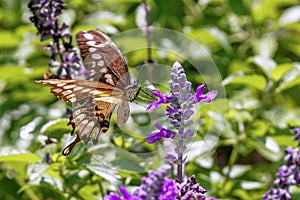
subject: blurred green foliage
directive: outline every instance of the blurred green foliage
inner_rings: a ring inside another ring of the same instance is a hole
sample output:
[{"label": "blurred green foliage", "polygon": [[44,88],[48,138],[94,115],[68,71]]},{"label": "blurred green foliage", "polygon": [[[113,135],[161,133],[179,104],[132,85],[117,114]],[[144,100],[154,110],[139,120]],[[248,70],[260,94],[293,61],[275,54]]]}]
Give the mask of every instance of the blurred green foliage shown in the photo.
[{"label": "blurred green foliage", "polygon": [[[224,199],[260,199],[271,185],[279,166],[283,163],[284,148],[289,145],[296,147],[288,126],[300,126],[300,63],[300,8],[298,0],[267,0],[261,1],[239,0],[149,0],[151,25],[158,27],[171,29],[185,34],[203,46],[218,68],[226,91],[226,106],[220,109],[227,112],[220,116],[218,112],[213,112],[210,105],[201,106],[200,115],[202,122],[195,140],[202,140],[211,121],[222,129],[219,139],[211,152],[204,157],[200,155],[198,148],[189,148],[189,162],[186,167],[186,175],[195,174],[199,183],[208,190],[208,195]],[[47,42],[40,43],[34,27],[29,21],[30,12],[27,7],[28,2],[23,0],[0,0],[0,119],[0,199],[98,199],[110,191],[115,191],[119,184],[134,186],[140,185],[140,178],[146,173],[134,173],[129,171],[138,171],[142,172],[159,167],[162,161],[156,156],[150,156],[146,158],[148,164],[140,165],[145,161],[138,156],[133,156],[120,151],[118,158],[105,163],[102,156],[110,156],[110,147],[105,141],[117,146],[129,152],[142,153],[150,153],[161,146],[147,145],[143,137],[155,130],[146,112],[138,111],[133,113],[134,122],[141,126],[125,127],[132,135],[127,135],[117,126],[112,126],[110,132],[102,137],[104,142],[97,147],[98,155],[92,154],[81,143],[68,158],[61,156],[61,150],[70,140],[69,133],[71,129],[67,125],[66,104],[49,93],[49,88],[34,84],[34,79],[41,79],[48,70],[49,55],[43,49]],[[110,35],[139,27],[139,21],[143,16],[141,0],[67,0],[67,7],[60,19],[71,25],[74,36],[78,30],[98,28]],[[154,60],[169,66],[176,60],[180,60],[194,86],[198,85],[203,81],[201,76],[195,76],[195,70],[188,61],[171,54],[162,55],[157,51],[153,51]],[[143,64],[147,58],[146,51],[138,51],[125,56],[131,68]],[[57,139],[56,143],[44,145],[48,137]],[[215,102],[215,106],[224,105],[225,96]],[[293,195],[295,199],[300,197],[299,190],[295,189]],[[122,166],[124,170],[119,170],[113,165]],[[144,119],[139,123],[139,117]],[[115,118],[113,113],[112,125]]]}]

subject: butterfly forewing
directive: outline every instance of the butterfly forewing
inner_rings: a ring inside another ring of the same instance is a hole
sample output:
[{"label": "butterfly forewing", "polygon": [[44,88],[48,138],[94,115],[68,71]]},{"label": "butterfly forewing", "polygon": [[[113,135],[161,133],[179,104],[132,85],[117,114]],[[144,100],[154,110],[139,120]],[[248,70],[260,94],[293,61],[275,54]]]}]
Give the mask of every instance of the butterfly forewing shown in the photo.
[{"label": "butterfly forewing", "polygon": [[132,101],[135,99],[134,88],[137,86],[130,86],[130,79],[127,66],[121,53],[117,47],[108,36],[98,30],[93,30],[89,31],[82,31],[77,34],[77,39],[86,71],[87,80],[70,80],[52,79],[35,81],[38,83],[49,85],[53,94],[67,102],[72,103],[73,107],[73,112],[68,124],[72,126],[72,134],[76,133],[76,139],[63,150],[63,155],[68,155],[76,144],[82,140],[86,143],[92,141],[94,144],[98,142],[98,136],[108,130],[111,114],[117,104],[121,102],[117,112],[118,116],[117,121],[120,125],[126,122],[129,116],[129,106],[128,101]]},{"label": "butterfly forewing", "polygon": [[130,77],[128,73],[128,69],[125,61],[120,51],[111,39],[106,35],[98,30],[92,30],[90,31],[82,31],[78,33],[76,37],[84,64],[87,71],[86,74],[89,80],[95,80],[104,82],[124,89],[124,88],[130,84]]}]

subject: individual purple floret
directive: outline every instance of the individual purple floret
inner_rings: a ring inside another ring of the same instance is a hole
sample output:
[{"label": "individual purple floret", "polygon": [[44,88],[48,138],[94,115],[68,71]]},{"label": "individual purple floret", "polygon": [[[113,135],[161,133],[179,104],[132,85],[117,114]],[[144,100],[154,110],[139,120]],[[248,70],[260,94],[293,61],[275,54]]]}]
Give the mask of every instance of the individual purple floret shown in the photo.
[{"label": "individual purple floret", "polygon": [[37,29],[40,36],[41,41],[48,40],[46,39],[52,38],[54,42],[50,42],[48,47],[44,48],[50,52],[50,56],[52,60],[49,63],[50,68],[56,70],[55,74],[64,79],[75,79],[79,77],[85,78],[85,68],[80,65],[80,58],[76,52],[76,49],[72,45],[72,37],[68,31],[69,26],[63,22],[61,26],[58,23],[58,18],[66,4],[60,0],[31,0],[28,5],[28,6],[33,14],[30,19],[35,25]]},{"label": "individual purple floret", "polygon": [[151,135],[146,138],[147,142],[150,144],[154,143],[158,141],[162,138],[170,138],[172,137],[177,133],[175,132],[174,131],[163,128],[158,122],[155,126],[160,130],[157,132],[152,133]]}]

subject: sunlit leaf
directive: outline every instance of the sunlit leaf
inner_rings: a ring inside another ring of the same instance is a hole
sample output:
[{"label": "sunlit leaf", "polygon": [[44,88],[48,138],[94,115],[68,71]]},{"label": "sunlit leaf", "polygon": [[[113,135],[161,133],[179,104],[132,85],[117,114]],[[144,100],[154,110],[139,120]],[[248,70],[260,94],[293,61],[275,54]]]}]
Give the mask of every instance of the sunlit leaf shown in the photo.
[{"label": "sunlit leaf", "polygon": [[282,26],[284,26],[284,25],[296,22],[300,20],[300,6],[294,6],[292,7],[291,7],[285,10],[285,11],[281,16],[279,20],[279,24]]},{"label": "sunlit leaf", "polygon": [[254,57],[249,59],[249,61],[254,63],[257,66],[263,71],[265,75],[269,77],[273,69],[275,69],[277,65],[275,61],[272,59],[267,57],[261,56],[254,56]]},{"label": "sunlit leaf", "polygon": [[277,81],[284,78],[284,75],[291,70],[295,68],[295,65],[292,63],[284,63],[286,64],[281,64],[279,65],[272,71],[271,76],[275,81]]},{"label": "sunlit leaf", "polygon": [[90,163],[85,165],[86,167],[96,174],[112,183],[112,184],[117,185],[119,181],[120,178],[118,174],[117,175],[117,170],[110,164],[104,161],[104,159],[99,156],[95,155],[93,155]]},{"label": "sunlit leaf", "polygon": [[255,88],[262,91],[265,87],[266,83],[266,79],[262,76],[258,75],[245,75],[235,74],[237,75],[232,75],[226,78],[223,82],[224,85],[243,85]]},{"label": "sunlit leaf", "polygon": [[253,49],[254,47],[254,52],[258,55],[262,56],[263,57],[272,57],[275,53],[276,52],[278,47],[277,40],[275,37],[271,36],[265,36],[257,40],[254,44]]},{"label": "sunlit leaf", "polygon": [[70,132],[72,128],[71,127],[67,125],[68,121],[68,119],[55,119],[57,120],[52,120],[45,124],[41,129],[41,133],[50,137],[59,138],[61,138],[63,134],[68,133]]},{"label": "sunlit leaf", "polygon": [[300,84],[300,66],[299,64],[295,64],[296,68],[295,68],[291,70],[283,76],[282,81],[280,83],[278,88],[276,88],[276,92],[281,92],[288,89],[296,86]]},{"label": "sunlit leaf", "polygon": [[[269,146],[265,145],[269,143],[264,144],[259,142],[258,142],[256,144],[256,150],[263,156],[267,159],[274,162],[278,161],[282,156],[282,152],[274,151],[275,149],[276,148],[272,149],[272,146]],[[278,149],[277,147],[276,149]]]},{"label": "sunlit leaf", "polygon": [[[248,171],[252,169],[253,168],[249,165],[233,165],[230,172],[229,176],[233,178],[236,178],[241,176],[247,172]],[[228,168],[224,168],[224,173],[226,174],[228,172]]]},{"label": "sunlit leaf", "polygon": [[40,157],[34,154],[30,154],[29,153],[25,154],[12,154],[5,156],[0,156],[0,162],[8,162],[12,161],[16,162],[17,160],[17,162],[34,163],[39,161],[40,159]]}]

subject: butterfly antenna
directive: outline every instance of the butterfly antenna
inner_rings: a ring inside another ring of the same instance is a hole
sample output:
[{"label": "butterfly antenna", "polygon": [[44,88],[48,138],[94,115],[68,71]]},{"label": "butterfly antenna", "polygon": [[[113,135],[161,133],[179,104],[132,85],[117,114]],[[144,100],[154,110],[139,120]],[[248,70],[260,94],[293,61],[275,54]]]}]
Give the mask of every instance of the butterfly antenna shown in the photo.
[{"label": "butterfly antenna", "polygon": [[[141,92],[147,96],[145,97],[149,97],[147,98],[151,99],[151,102],[155,100],[156,100],[156,96],[154,96],[151,89],[147,88],[143,89],[144,88],[140,87],[140,92]],[[147,89],[149,90],[144,90]],[[148,101],[150,101],[149,99]]]}]

